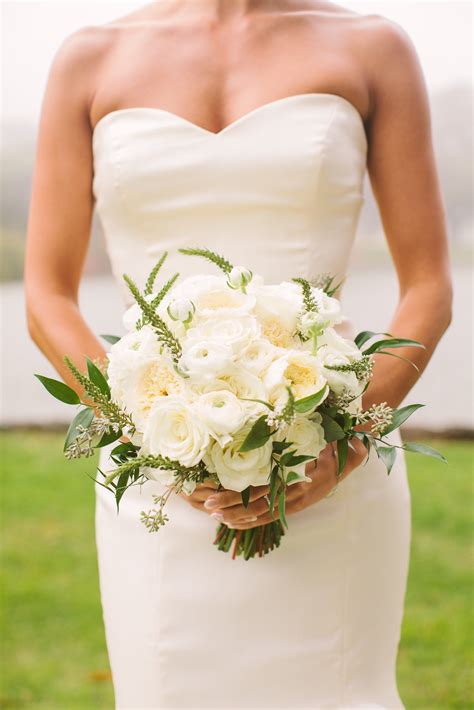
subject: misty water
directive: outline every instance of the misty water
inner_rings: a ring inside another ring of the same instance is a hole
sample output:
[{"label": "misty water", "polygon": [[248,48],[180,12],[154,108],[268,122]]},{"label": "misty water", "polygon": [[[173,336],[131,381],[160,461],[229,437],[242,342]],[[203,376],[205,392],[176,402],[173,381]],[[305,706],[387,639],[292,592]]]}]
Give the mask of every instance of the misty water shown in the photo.
[{"label": "misty water", "polygon": [[[412,426],[438,431],[454,428],[473,429],[472,394],[472,270],[468,260],[466,265],[458,264],[454,269],[455,297],[453,322],[438,347],[428,367],[407,397],[406,402],[420,402],[427,405],[411,417]],[[70,408],[49,396],[33,376],[34,372],[55,376],[53,369],[28,337],[24,310],[23,287],[19,281],[1,286],[3,347],[2,366],[1,425],[50,425],[69,421],[73,412]],[[375,265],[365,269],[355,268],[346,281],[342,300],[345,314],[353,320],[358,330],[367,329],[378,331],[386,331],[397,302],[398,291],[394,270],[384,265]],[[94,333],[122,333],[121,320],[122,307],[118,290],[109,276],[89,276],[83,279],[80,297],[81,310]]]}]

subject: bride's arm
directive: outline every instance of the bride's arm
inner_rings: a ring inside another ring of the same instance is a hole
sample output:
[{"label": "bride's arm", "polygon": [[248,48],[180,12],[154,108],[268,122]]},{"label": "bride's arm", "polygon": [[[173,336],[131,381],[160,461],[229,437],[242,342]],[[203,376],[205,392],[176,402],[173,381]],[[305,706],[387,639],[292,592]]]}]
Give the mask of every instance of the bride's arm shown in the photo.
[{"label": "bride's arm", "polygon": [[[426,349],[409,347],[392,351],[413,361],[418,368],[418,372],[407,363],[389,356],[375,355],[374,375],[364,398],[365,405],[387,401],[390,406],[397,407],[408,393],[428,363],[438,342],[451,321],[452,291],[445,213],[433,147],[429,102],[422,70],[415,50],[409,38],[398,26],[383,20],[377,31],[377,66],[372,71],[377,73],[372,79],[373,106],[368,127],[369,148],[368,170],[374,195],[377,201],[384,230],[398,278],[399,298],[396,310],[385,330],[396,336],[416,339],[424,344]],[[372,292],[369,273],[367,279],[367,298],[378,298],[384,295]]]},{"label": "bride's arm", "polygon": [[85,367],[84,358],[102,359],[106,353],[83,319],[78,307],[78,289],[90,235],[93,205],[92,184],[93,173],[89,111],[91,100],[90,84],[99,49],[93,32],[86,27],[67,38],[57,52],[51,66],[42,104],[28,220],[25,271],[26,307],[30,335],[64,380],[77,390],[77,384],[62,360],[65,353],[81,368]]},{"label": "bride's arm", "polygon": [[[441,194],[433,149],[429,105],[425,83],[417,55],[410,40],[401,28],[381,17],[371,28],[372,38],[365,38],[366,63],[372,99],[371,115],[368,121],[368,172],[399,281],[399,300],[394,316],[385,329],[395,336],[414,339],[424,344],[426,349],[411,347],[402,348],[392,351],[413,361],[418,369],[403,361],[387,355],[376,355],[373,378],[364,396],[364,406],[384,402],[395,408],[404,399],[426,366],[438,342],[450,323],[452,295],[444,206]],[[195,506],[212,513],[221,513],[223,521],[242,529],[254,527],[271,521],[266,502],[261,497],[246,508],[241,505],[239,495],[231,492],[218,493],[208,490],[196,494]],[[295,484],[289,487],[287,497],[287,514],[295,513],[322,500],[336,484],[336,463],[331,444],[319,456],[317,467],[311,462],[305,471],[314,482]],[[345,478],[365,459],[366,449],[356,439],[340,478]],[[367,299],[384,298],[384,294],[374,292],[367,272]],[[244,524],[244,519],[252,516],[256,518]],[[205,508],[204,503],[207,498],[211,499]]]}]

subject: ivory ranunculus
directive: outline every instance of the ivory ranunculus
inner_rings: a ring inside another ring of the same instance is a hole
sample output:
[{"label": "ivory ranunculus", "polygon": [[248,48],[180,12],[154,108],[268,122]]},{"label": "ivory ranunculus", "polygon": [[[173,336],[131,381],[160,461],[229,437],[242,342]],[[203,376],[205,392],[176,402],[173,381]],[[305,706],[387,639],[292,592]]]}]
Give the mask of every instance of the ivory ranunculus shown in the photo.
[{"label": "ivory ranunculus", "polygon": [[314,287],[312,289],[312,294],[318,306],[318,315],[331,326],[339,323],[343,321],[340,302],[338,299],[328,296],[322,289]]},{"label": "ivory ranunculus", "polygon": [[171,300],[179,298],[186,298],[192,301],[196,308],[195,317],[196,321],[208,318],[239,317],[252,311],[255,304],[255,296],[229,287],[225,276],[203,275],[186,279],[173,288],[171,292],[164,298],[159,312],[167,308]]},{"label": "ivory ranunculus", "polygon": [[285,402],[287,398],[287,386],[291,388],[296,399],[309,396],[321,390],[326,383],[320,361],[314,356],[304,350],[289,350],[271,364],[264,378],[264,382],[269,393],[271,404]]},{"label": "ivory ranunculus", "polygon": [[250,429],[249,423],[235,435],[232,441],[223,447],[217,441],[212,443],[204,459],[205,464],[210,472],[216,473],[222,485],[227,489],[240,492],[250,485],[256,486],[268,484],[271,466],[272,445],[270,439],[262,447],[246,452],[240,452],[239,449]]},{"label": "ivory ranunculus", "polygon": [[210,441],[209,427],[199,418],[193,408],[184,397],[177,395],[171,395],[156,400],[147,422],[143,438],[143,447],[144,451],[153,455],[160,455],[179,462],[183,466],[190,467],[196,465],[202,458]]},{"label": "ivory ranunculus", "polygon": [[194,410],[196,414],[208,427],[213,437],[223,446],[231,440],[231,435],[236,431],[242,428],[248,416],[247,410],[235,395],[231,392],[225,389],[204,393],[198,398],[194,404]]},{"label": "ivory ranunculus", "polygon": [[211,341],[204,338],[201,340],[188,340],[184,343],[183,350],[180,360],[180,366],[184,372],[191,377],[214,377],[219,374],[229,372],[232,367],[234,355],[231,347],[221,342]]},{"label": "ivory ranunculus", "polygon": [[266,338],[257,338],[250,343],[246,348],[242,350],[238,357],[238,365],[240,365],[253,374],[260,377],[264,374],[272,362],[278,358],[282,354],[282,350],[274,346]]},{"label": "ivory ranunculus", "polygon": [[190,328],[187,333],[187,342],[201,341],[222,343],[232,348],[233,352],[237,355],[253,341],[260,336],[261,330],[260,326],[256,318],[250,315],[243,315],[238,318],[216,318],[205,320]]}]

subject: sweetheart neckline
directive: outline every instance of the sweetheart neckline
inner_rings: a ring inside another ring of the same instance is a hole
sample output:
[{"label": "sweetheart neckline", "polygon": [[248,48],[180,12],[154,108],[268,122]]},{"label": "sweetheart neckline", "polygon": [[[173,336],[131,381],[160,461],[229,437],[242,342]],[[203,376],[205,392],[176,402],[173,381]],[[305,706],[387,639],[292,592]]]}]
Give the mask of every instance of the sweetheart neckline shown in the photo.
[{"label": "sweetheart neckline", "polygon": [[339,94],[322,92],[305,92],[276,99],[265,103],[245,113],[216,132],[207,129],[179,115],[165,109],[157,107],[138,106],[134,107],[126,107],[110,111],[103,115],[96,123],[92,129],[92,138],[95,139],[98,134],[98,129],[106,125],[108,121],[117,116],[132,112],[144,112],[168,115],[182,123],[191,127],[199,132],[211,137],[217,138],[226,134],[255,115],[289,101],[311,98],[330,98],[334,100],[338,100],[349,109],[357,119],[367,148],[367,137],[365,131],[364,121],[362,115],[353,103]]}]

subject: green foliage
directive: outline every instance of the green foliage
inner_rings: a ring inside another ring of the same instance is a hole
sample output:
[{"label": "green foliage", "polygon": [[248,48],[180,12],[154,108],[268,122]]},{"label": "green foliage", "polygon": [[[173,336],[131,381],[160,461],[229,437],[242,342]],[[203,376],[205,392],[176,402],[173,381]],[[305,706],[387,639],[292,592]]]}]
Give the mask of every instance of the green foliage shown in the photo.
[{"label": "green foliage", "polygon": [[271,435],[272,431],[266,420],[266,415],[262,415],[255,421],[240,447],[238,451],[245,452],[261,447],[267,442]]},{"label": "green foliage", "polygon": [[74,390],[64,383],[58,380],[37,374],[35,376],[43,385],[50,394],[57,399],[65,403],[74,405],[80,403],[80,398]]},{"label": "green foliage", "polygon": [[168,251],[165,251],[151,271],[146,282],[144,293],[146,295],[150,295],[153,291],[155,281],[158,274],[164,262],[168,255]]},{"label": "green foliage", "polygon": [[314,408],[323,400],[327,393],[328,388],[326,384],[324,387],[314,394],[300,399],[295,401],[294,407],[296,412],[301,413],[306,413],[310,411]]},{"label": "green foliage", "polygon": [[392,420],[388,427],[385,428],[382,433],[384,436],[401,426],[415,411],[424,406],[423,404],[411,404],[398,409],[392,409]]},{"label": "green foliage", "polygon": [[291,280],[300,285],[302,289],[304,306],[306,311],[311,312],[318,311],[318,305],[312,293],[312,288],[310,282],[303,278],[296,277]]},{"label": "green foliage", "polygon": [[121,339],[121,338],[122,337],[108,334],[103,334],[99,337],[101,337],[107,342],[113,345]]},{"label": "green foliage", "polygon": [[103,416],[110,420],[111,423],[116,424],[123,428],[127,427],[134,431],[135,428],[132,419],[126,412],[122,411],[118,405],[110,399],[108,395],[103,392],[98,385],[78,369],[69,357],[65,355],[64,360],[69,369],[77,381],[83,388],[87,395],[100,410]]},{"label": "green foliage", "polygon": [[94,417],[94,412],[91,408],[88,407],[81,409],[71,422],[68,429],[65,440],[63,450],[65,451],[78,435],[81,427],[86,428],[91,424]]},{"label": "green foliage", "polygon": [[181,346],[179,342],[174,336],[166,324],[156,311],[154,306],[147,301],[131,278],[124,273],[123,277],[136,302],[140,307],[144,317],[154,330],[158,338],[169,351],[175,362],[177,362],[181,354]]},{"label": "green foliage", "polygon": [[87,357],[86,360],[89,378],[96,386],[105,397],[110,400],[111,394],[109,386],[107,381],[100,369]]},{"label": "green foliage", "polygon": [[197,256],[201,257],[213,263],[227,275],[232,271],[233,265],[222,256],[206,248],[181,248],[177,250],[184,255]]}]

